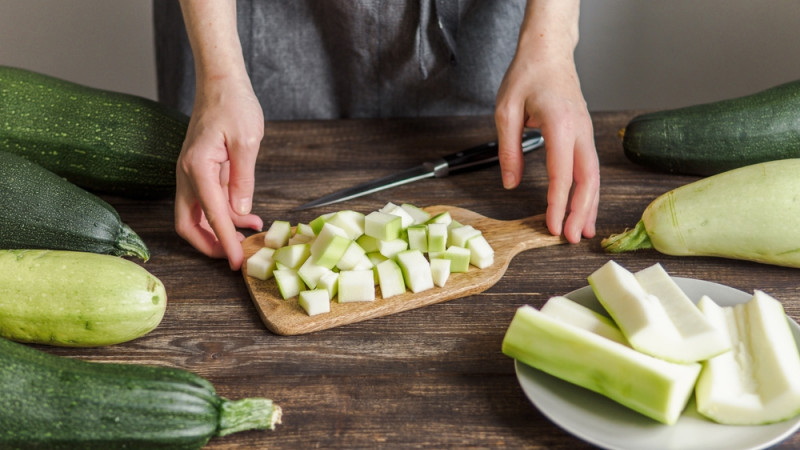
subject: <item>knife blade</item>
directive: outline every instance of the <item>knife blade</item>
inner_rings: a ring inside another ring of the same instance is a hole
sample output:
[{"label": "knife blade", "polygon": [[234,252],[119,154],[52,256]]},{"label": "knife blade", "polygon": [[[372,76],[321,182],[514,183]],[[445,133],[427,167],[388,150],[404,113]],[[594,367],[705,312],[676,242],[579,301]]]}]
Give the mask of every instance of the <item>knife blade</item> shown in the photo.
[{"label": "knife blade", "polygon": [[[498,159],[497,141],[493,141],[435,159],[403,171],[334,192],[292,209],[293,212],[332,204],[345,201],[427,178],[439,178],[469,169],[474,169],[497,163]],[[544,140],[539,130],[529,130],[522,134],[522,146],[523,155],[544,145]]]}]

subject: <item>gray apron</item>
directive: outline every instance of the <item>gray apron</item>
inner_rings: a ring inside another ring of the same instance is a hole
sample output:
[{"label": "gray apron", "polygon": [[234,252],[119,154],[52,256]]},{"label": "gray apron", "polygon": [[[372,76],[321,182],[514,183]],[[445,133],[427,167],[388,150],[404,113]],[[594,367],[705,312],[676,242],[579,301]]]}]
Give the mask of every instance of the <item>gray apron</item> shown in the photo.
[{"label": "gray apron", "polygon": [[[267,120],[315,119],[489,114],[493,112],[497,90],[516,49],[518,35],[526,0],[241,0],[237,2],[238,30],[248,73]],[[193,61],[178,2],[174,0],[153,0],[159,100],[190,114],[193,102],[195,81]]]}]

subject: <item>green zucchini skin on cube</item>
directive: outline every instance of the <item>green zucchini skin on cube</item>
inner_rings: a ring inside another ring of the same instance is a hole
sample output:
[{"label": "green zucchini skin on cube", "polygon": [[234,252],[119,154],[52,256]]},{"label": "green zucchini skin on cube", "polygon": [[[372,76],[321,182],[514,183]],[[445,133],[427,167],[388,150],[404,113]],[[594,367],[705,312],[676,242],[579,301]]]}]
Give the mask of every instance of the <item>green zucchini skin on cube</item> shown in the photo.
[{"label": "green zucchini skin on cube", "polygon": [[107,202],[34,163],[14,154],[0,151],[0,241],[0,249],[33,249],[37,248],[81,251],[122,256],[136,256],[146,261],[150,256],[149,250],[143,241],[128,225],[124,224],[116,210]]},{"label": "green zucchini skin on cube", "polygon": [[22,69],[0,65],[0,149],[21,155],[89,190],[117,195],[142,198],[164,197],[174,193],[176,164],[187,130],[189,117],[157,102],[138,96],[93,88]]},{"label": "green zucchini skin on cube", "polygon": [[17,341],[62,346],[85,347],[113,345],[132,340],[147,334],[159,325],[166,311],[167,297],[163,283],[141,266],[129,260],[113,256],[82,252],[50,250],[0,250],[0,336]]},{"label": "green zucchini skin on cube", "polygon": [[214,437],[254,428],[271,429],[280,421],[281,408],[268,399],[254,398],[232,401],[218,396],[212,384],[200,376],[182,369],[141,365],[91,362],[53,355],[28,346],[0,338],[0,448],[83,449],[199,449]]},{"label": "green zucchini skin on cube", "polygon": [[631,161],[655,170],[681,174],[708,176],[736,168],[767,161],[800,157],[800,80],[770,88],[747,96],[681,108],[644,114],[634,117],[625,128],[622,142],[624,153]]}]

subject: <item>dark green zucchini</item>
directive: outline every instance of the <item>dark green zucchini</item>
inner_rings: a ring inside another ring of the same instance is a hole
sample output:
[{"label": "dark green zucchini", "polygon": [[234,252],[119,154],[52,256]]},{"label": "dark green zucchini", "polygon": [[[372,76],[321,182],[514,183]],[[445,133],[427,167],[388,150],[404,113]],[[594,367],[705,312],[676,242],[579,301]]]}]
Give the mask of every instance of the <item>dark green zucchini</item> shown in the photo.
[{"label": "dark green zucchini", "polygon": [[272,429],[280,422],[281,408],[268,399],[254,398],[232,401],[219,397],[209,381],[191,372],[180,369],[130,364],[96,363],[58,356],[0,338],[0,448],[83,449],[197,449],[205,445],[211,438],[251,429]]},{"label": "dark green zucchini", "polygon": [[784,84],[747,96],[670,110],[660,111],[639,115],[633,118],[624,130],[623,143],[624,153],[631,161],[656,170],[683,174],[707,176],[745,166],[767,161],[800,157],[800,80]]},{"label": "dark green zucchini", "polygon": [[143,198],[165,196],[174,192],[176,163],[188,125],[188,117],[157,102],[137,96],[92,88],[22,69],[0,66],[0,149],[21,155],[91,191]]},{"label": "dark green zucchini", "polygon": [[0,151],[0,241],[0,249],[44,249],[80,251],[121,256],[136,256],[146,261],[149,257],[149,250],[139,236],[127,225],[123,223],[116,210],[107,202],[34,163],[20,156]]}]

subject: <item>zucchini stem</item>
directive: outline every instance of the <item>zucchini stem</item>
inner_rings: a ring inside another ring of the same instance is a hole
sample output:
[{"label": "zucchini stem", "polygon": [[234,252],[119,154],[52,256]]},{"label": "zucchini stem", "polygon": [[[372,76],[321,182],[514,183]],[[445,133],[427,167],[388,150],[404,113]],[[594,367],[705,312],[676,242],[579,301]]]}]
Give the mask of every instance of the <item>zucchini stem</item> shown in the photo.
[{"label": "zucchini stem", "polygon": [[641,219],[633,229],[626,229],[623,233],[612,235],[601,242],[603,249],[612,253],[618,253],[640,249],[654,248]]},{"label": "zucchini stem", "polygon": [[118,250],[113,253],[117,256],[137,256],[145,262],[149,261],[150,254],[149,250],[143,241],[127,224],[123,224],[119,237],[115,245]]},{"label": "zucchini stem", "polygon": [[220,407],[220,417],[218,429],[216,435],[220,437],[242,431],[254,429],[264,429],[273,430],[277,424],[281,423],[282,409],[271,400],[262,398],[246,398],[241,400],[231,401],[223,398]]}]

